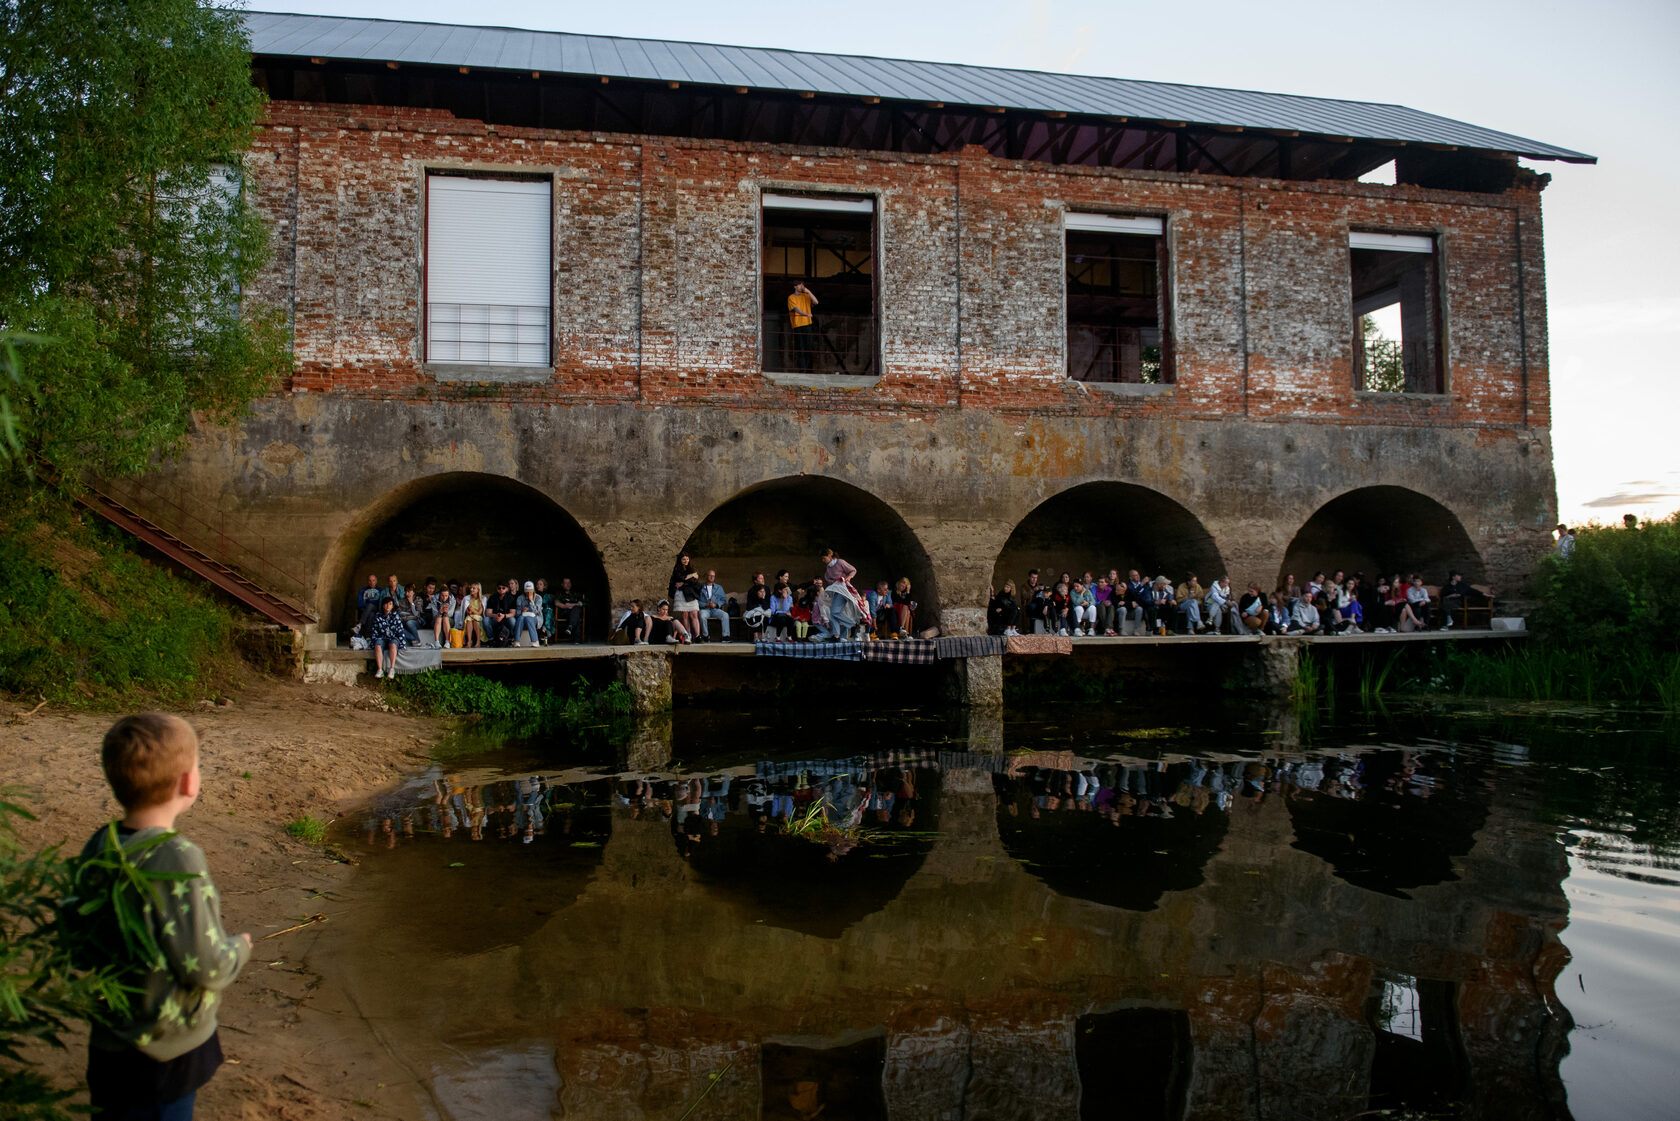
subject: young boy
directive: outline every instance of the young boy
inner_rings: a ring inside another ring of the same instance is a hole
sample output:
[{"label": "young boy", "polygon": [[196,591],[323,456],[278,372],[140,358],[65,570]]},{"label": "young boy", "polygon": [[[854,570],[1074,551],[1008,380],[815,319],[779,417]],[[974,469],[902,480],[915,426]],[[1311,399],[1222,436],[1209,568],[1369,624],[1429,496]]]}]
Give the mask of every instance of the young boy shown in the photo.
[{"label": "young boy", "polygon": [[[185,721],[171,715],[152,713],[124,717],[105,734],[101,752],[104,774],[126,815],[115,825],[121,846],[130,852],[156,838],[165,838],[135,856],[136,863],[151,871],[189,874],[192,878],[158,883],[143,913],[162,956],[152,964],[132,963],[128,980],[134,987],[125,1023],[94,1024],[89,1043],[88,1085],[97,1121],[189,1121],[196,1091],[210,1079],[223,1059],[216,1028],[219,993],[233,981],[252,952],[249,934],[229,935],[222,930],[218,897],[200,849],[171,829],[177,817],[193,805],[200,789],[197,734]],[[82,851],[83,860],[97,856],[108,843],[108,826],[96,832]]]}]

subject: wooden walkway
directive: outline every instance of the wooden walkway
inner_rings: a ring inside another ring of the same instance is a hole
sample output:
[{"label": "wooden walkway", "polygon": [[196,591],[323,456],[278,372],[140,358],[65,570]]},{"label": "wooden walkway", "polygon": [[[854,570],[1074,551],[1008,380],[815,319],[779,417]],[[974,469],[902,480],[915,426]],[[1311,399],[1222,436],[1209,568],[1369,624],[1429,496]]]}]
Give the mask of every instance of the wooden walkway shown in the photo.
[{"label": "wooden walkway", "polygon": [[[1333,647],[1397,646],[1416,643],[1509,641],[1526,639],[1525,631],[1455,630],[1376,635],[1366,633],[1338,636],[1285,636],[1277,639],[1264,636],[1202,635],[1096,637],[1072,639],[1073,651],[1128,649],[1155,647],[1193,647],[1222,645],[1255,646],[1268,642]],[[662,652],[684,658],[749,658],[755,656],[755,645],[747,642],[681,645],[565,644],[544,647],[447,649],[441,653],[444,666],[485,666],[575,660]],[[372,663],[373,651],[342,647],[309,651],[309,659],[319,662]]]}]

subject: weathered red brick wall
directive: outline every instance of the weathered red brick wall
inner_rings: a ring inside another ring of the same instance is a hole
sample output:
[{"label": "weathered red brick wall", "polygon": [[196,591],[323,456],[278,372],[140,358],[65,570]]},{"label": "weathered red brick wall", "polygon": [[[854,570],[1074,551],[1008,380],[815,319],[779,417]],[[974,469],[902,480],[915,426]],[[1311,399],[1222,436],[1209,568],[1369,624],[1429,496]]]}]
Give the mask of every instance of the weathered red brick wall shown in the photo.
[{"label": "weathered red brick wall", "polygon": [[[494,127],[433,111],[276,102],[252,159],[277,250],[256,297],[294,304],[297,367],[290,390],[378,398],[556,403],[689,403],[733,409],[859,413],[890,420],[954,407],[1045,415],[1231,417],[1331,423],[1469,426],[1493,433],[1549,424],[1539,192],[1531,185],[1493,196],[1342,182],[1307,183],[1005,163],[974,147],[954,156],[927,157]],[[522,382],[442,382],[421,365],[422,192],[428,166],[548,172],[554,175],[555,358],[552,372]],[[780,386],[759,371],[758,190],[817,186],[871,193],[879,200],[879,273],[883,368],[879,383],[841,389]],[[1066,378],[1063,354],[1063,212],[1074,208],[1165,215],[1170,233],[1177,385],[1171,392],[1098,392]],[[1352,226],[1439,235],[1450,388],[1441,398],[1354,393],[1347,232]]]}]

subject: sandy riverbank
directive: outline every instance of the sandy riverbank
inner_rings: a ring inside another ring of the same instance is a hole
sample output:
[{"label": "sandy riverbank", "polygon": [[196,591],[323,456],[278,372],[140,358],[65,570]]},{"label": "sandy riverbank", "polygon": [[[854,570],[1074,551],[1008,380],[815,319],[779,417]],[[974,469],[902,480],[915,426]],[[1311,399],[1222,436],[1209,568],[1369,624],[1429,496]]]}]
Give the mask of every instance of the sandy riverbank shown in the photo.
[{"label": "sandy riverbank", "polygon": [[[203,794],[178,827],[203,848],[224,899],[224,918],[230,930],[248,930],[256,940],[322,914],[331,915],[352,867],[284,833],[285,823],[309,814],[325,819],[421,765],[442,725],[384,710],[372,691],[257,678],[225,704],[183,711],[202,736]],[[340,1117],[413,1119],[428,1112],[415,1099],[416,1080],[391,1060],[372,1031],[340,994],[324,991],[307,959],[317,931],[308,927],[258,942],[251,964],[228,996],[222,1016],[222,1042],[229,1062],[199,1097],[198,1117],[244,1121],[320,1121]],[[78,713],[0,701],[0,769],[6,784],[22,789],[39,821],[22,823],[25,842],[79,847],[94,828],[118,812],[99,771],[97,744],[116,714]],[[63,1085],[78,1083],[85,1053],[78,1037],[67,1054],[48,1053],[42,1066]]]}]

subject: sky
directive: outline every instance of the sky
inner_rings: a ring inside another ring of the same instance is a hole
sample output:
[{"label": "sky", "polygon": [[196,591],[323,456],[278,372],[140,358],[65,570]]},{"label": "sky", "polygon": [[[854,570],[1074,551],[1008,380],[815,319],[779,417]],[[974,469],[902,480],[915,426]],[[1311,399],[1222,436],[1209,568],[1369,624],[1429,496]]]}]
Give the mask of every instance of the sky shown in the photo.
[{"label": "sky", "polygon": [[1674,184],[1680,181],[1680,5],[1671,0],[1602,0],[1598,4],[1470,0],[1417,2],[1362,9],[1344,3],[1077,4],[864,0],[843,4],[779,5],[642,0],[628,5],[479,0],[469,7],[435,0],[249,0],[253,9],[529,28],[1002,66],[1395,103],[1596,155],[1597,166],[1524,161],[1554,179],[1543,195],[1549,313],[1554,458],[1562,520],[1617,522],[1625,512],[1659,517],[1680,508],[1680,213]]}]

